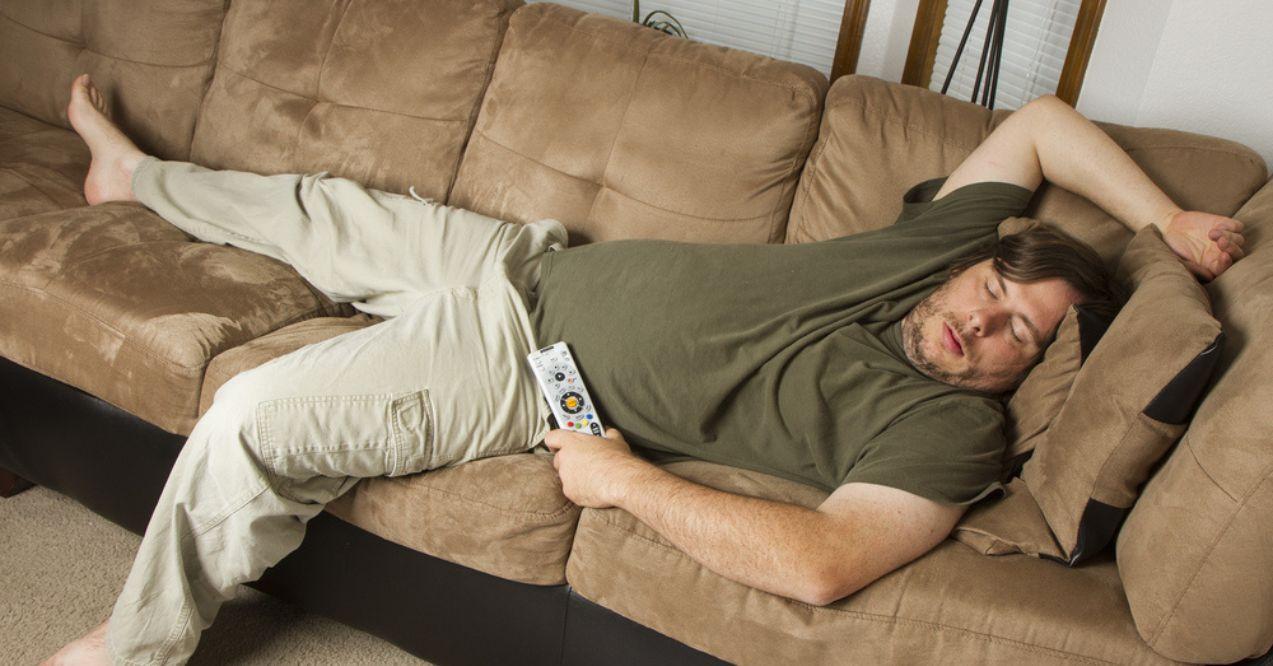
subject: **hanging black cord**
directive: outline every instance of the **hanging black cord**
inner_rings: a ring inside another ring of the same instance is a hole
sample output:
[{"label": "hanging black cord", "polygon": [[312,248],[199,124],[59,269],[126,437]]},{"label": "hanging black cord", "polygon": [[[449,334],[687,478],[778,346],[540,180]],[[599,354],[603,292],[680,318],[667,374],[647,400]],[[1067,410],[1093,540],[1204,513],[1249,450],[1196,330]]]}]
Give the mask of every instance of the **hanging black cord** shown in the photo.
[{"label": "hanging black cord", "polygon": [[977,96],[980,91],[983,98],[981,104],[985,106],[988,84],[986,90],[982,90],[982,82],[990,49],[992,44],[992,39],[995,33],[995,24],[1000,8],[1000,0],[994,0],[988,21],[985,38],[979,61],[976,78],[972,89],[972,93],[969,101],[977,104]]},{"label": "hanging black cord", "polygon": [[982,0],[976,0],[969,20],[966,26],[959,44],[950,65],[943,85],[941,91],[943,95],[947,93],[949,87],[952,81],[954,73],[957,67],[974,24],[978,15]]},{"label": "hanging black cord", "polygon": [[990,80],[990,92],[988,109],[993,110],[997,93],[997,85],[1001,68],[1003,48],[1005,37],[1007,13],[1009,0],[1002,0],[1002,5],[997,26],[993,64],[993,73]]}]

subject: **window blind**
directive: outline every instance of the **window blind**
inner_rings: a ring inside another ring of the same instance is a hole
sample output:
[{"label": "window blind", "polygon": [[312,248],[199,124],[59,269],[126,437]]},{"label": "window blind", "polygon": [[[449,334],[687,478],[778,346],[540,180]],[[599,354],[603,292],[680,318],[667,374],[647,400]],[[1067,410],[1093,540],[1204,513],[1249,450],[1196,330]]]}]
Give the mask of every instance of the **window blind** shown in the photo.
[{"label": "window blind", "polygon": [[[691,39],[705,43],[731,47],[812,66],[829,77],[836,48],[845,2],[840,0],[647,0],[641,3],[641,18],[656,10],[668,11],[680,22]],[[558,4],[627,20],[632,19],[632,4],[630,0],[554,0]]]},{"label": "window blind", "polygon": [[[1011,0],[1008,9],[995,105],[995,109],[1016,109],[1038,96],[1056,91],[1077,17],[1081,0]],[[948,0],[929,88],[940,91],[976,0]],[[983,47],[993,0],[983,0],[947,94],[965,100],[970,100]]]}]

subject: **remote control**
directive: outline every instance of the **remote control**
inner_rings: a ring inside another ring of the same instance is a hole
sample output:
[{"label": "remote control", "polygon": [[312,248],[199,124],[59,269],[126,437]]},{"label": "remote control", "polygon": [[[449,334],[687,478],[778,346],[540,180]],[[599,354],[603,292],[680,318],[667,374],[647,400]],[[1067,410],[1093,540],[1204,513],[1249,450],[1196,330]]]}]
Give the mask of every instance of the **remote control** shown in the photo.
[{"label": "remote control", "polygon": [[559,342],[530,353],[527,358],[559,429],[566,429],[603,436],[604,430],[592,400],[584,384],[575,362],[565,342]]}]

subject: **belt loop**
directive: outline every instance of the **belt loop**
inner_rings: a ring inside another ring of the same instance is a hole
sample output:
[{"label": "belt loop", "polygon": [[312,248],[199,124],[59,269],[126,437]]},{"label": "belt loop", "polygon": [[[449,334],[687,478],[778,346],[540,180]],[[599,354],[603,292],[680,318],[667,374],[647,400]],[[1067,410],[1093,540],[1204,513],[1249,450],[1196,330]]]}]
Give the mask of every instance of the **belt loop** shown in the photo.
[{"label": "belt loop", "polygon": [[409,193],[413,198],[422,203],[427,205],[434,203],[434,199],[430,198],[423,198],[415,192],[414,186],[409,186]]}]

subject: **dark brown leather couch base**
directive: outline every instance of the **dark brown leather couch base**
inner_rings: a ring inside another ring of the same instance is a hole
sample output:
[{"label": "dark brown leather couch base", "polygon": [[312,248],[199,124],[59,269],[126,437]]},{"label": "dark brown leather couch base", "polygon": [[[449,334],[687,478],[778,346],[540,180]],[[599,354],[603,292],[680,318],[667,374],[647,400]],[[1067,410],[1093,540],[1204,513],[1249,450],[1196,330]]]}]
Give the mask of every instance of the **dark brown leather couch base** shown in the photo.
[{"label": "dark brown leather couch base", "polygon": [[[505,580],[388,542],[324,512],[310,522],[304,544],[252,586],[304,608],[379,636],[420,657],[439,664],[721,664],[716,659],[618,615],[575,594],[568,586],[537,586]],[[0,358],[0,467],[73,498],[104,517],[138,534],[143,532],[185,437],[168,433],[82,391]]]}]

